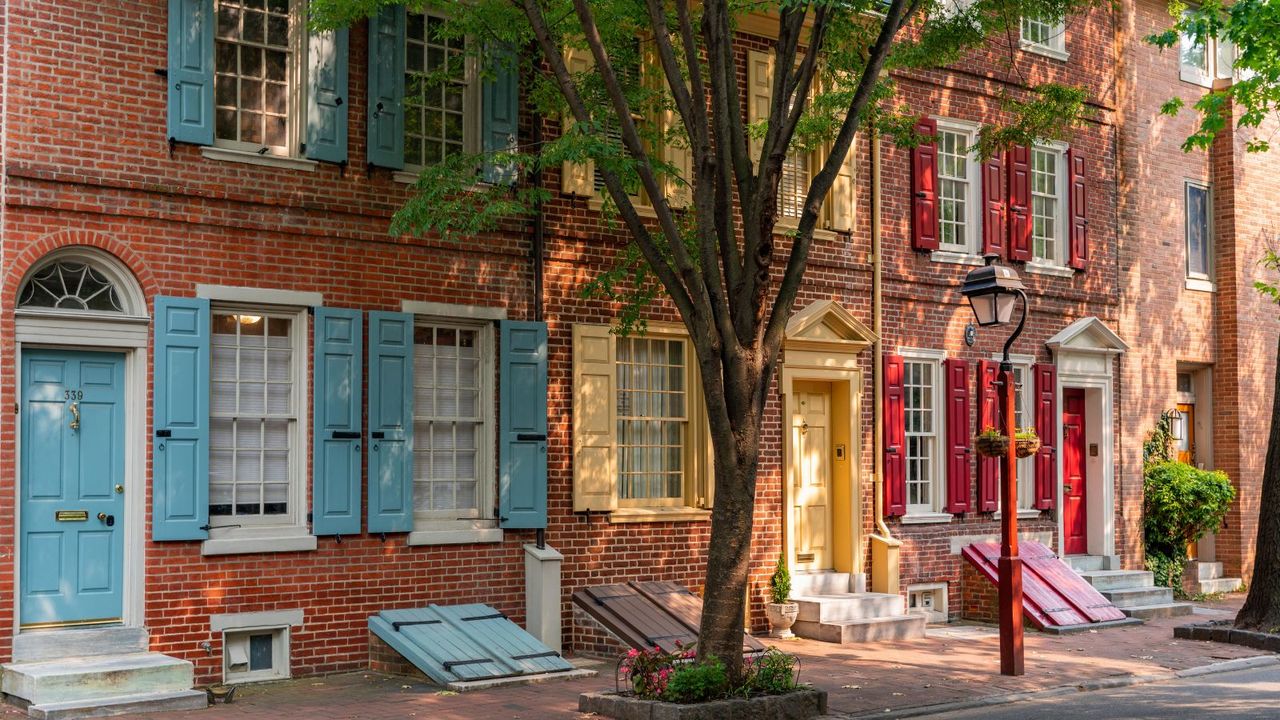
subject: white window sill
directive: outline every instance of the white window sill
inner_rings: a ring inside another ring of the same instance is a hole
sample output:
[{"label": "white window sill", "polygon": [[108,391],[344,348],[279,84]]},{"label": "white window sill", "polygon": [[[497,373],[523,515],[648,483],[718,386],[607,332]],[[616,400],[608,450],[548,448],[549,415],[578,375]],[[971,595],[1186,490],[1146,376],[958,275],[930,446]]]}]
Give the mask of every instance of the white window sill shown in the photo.
[{"label": "white window sill", "polygon": [[250,535],[232,533],[229,537],[213,538],[203,541],[200,554],[207,556],[220,555],[314,551],[317,547],[317,536],[305,533],[305,529],[279,528],[276,533],[260,531]]},{"label": "white window sill", "polygon": [[1213,80],[1206,74],[1201,74],[1200,70],[1195,68],[1189,69],[1182,67],[1180,70],[1180,81],[1206,88],[1212,88],[1213,84]]},{"label": "white window sill", "polygon": [[1025,267],[1028,273],[1067,278],[1075,277],[1076,272],[1074,269],[1059,265],[1034,261],[1026,263]]},{"label": "white window sill", "polygon": [[1210,280],[1202,278],[1187,278],[1185,281],[1185,288],[1188,290],[1213,293],[1216,292],[1216,284]]},{"label": "white window sill", "polygon": [[202,155],[207,159],[231,162],[236,162],[267,167],[314,172],[320,164],[316,161],[300,158],[284,157],[266,154],[260,155],[256,153],[217,147],[206,146],[201,148]]},{"label": "white window sill", "polygon": [[501,543],[505,537],[502,529],[496,528],[487,528],[424,530],[419,530],[408,533],[406,544],[410,546],[470,544],[475,543]]},{"label": "white window sill", "polygon": [[[1042,512],[1033,508],[1019,508],[1016,514],[1018,519],[1021,520],[1038,519]],[[1002,518],[1003,514],[1001,511],[997,510],[992,515],[993,519],[998,520]]]},{"label": "white window sill", "polygon": [[1068,52],[1061,50],[1023,40],[1020,45],[1023,51],[1039,55],[1064,62],[1069,60],[1070,56]]},{"label": "white window sill", "polygon": [[929,512],[931,513],[912,513],[901,516],[900,522],[905,525],[950,523],[953,519],[953,515],[946,513]]},{"label": "white window sill", "polygon": [[687,522],[706,521],[710,519],[712,512],[708,509],[685,507],[677,508],[624,508],[615,510],[610,513],[610,523],[615,524],[668,522]]},{"label": "white window sill", "polygon": [[985,264],[983,258],[978,255],[947,250],[938,250],[930,253],[930,258],[932,262],[962,265],[969,266],[982,266]]}]

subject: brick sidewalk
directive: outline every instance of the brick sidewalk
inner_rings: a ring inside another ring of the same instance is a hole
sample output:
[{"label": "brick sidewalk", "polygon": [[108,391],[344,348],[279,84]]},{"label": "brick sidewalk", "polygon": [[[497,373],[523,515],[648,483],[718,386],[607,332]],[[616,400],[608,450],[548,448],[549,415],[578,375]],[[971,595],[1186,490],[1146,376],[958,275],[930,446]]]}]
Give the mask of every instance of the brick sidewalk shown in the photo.
[{"label": "brick sidewalk", "polygon": [[[1007,678],[998,675],[998,640],[995,628],[968,625],[932,626],[925,640],[842,646],[804,640],[784,641],[781,647],[802,657],[802,680],[829,692],[832,713],[857,714],[972,699],[976,697],[1042,689],[1103,678],[1183,669],[1266,653],[1238,646],[1173,639],[1172,627],[1190,622],[1231,616],[1244,598],[1240,596],[1207,606],[1195,616],[1151,621],[1144,625],[1057,636],[1027,633],[1025,677]],[[263,720],[281,718],[387,720],[422,718],[433,720],[520,720],[577,718],[577,694],[586,691],[612,689],[613,664],[596,663],[600,677],[453,695],[412,679],[371,673],[351,673],[240,688],[235,702],[195,714],[171,713],[125,716],[137,720],[219,720],[251,717]],[[0,717],[23,717],[15,708],[5,708]]]}]

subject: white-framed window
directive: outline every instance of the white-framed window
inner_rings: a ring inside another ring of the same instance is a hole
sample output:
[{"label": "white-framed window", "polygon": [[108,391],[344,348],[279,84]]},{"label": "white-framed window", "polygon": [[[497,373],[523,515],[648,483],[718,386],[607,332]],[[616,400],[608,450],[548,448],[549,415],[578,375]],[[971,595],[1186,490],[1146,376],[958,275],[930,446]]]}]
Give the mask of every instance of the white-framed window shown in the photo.
[{"label": "white-framed window", "polygon": [[906,515],[925,515],[938,512],[942,498],[943,413],[942,409],[943,383],[942,364],[943,354],[926,351],[900,351],[904,359],[903,371],[906,492]]},{"label": "white-framed window", "polygon": [[938,118],[937,134],[939,249],[962,254],[977,254],[981,246],[981,169],[975,153],[977,126],[972,123]]},{"label": "white-framed window", "polygon": [[1034,52],[1065,60],[1067,56],[1065,45],[1065,22],[1055,22],[1048,17],[1037,15],[1029,15],[1021,17],[1021,48]]},{"label": "white-framed window", "polygon": [[406,169],[413,170],[438,163],[452,154],[477,151],[479,144],[479,85],[474,60],[466,55],[467,40],[452,36],[448,31],[448,18],[434,13],[409,11],[406,17],[405,51],[404,146]]},{"label": "white-framed window", "polygon": [[1215,79],[1233,79],[1236,49],[1230,41],[1224,38],[1212,38],[1198,41],[1185,33],[1180,35],[1179,44],[1179,67],[1181,80],[1206,87],[1210,87]]},{"label": "white-framed window", "polygon": [[289,644],[289,627],[279,627],[248,630],[226,630],[223,635],[223,669],[224,681],[228,683],[250,682],[285,679],[290,677]]},{"label": "white-framed window", "polygon": [[1032,262],[1051,265],[1062,265],[1067,243],[1066,232],[1067,192],[1065,147],[1057,145],[1036,145],[1031,148],[1030,155],[1032,218]]},{"label": "white-framed window", "polygon": [[1186,271],[1188,279],[1211,280],[1213,268],[1212,201],[1211,189],[1209,185],[1191,181],[1185,181],[1185,225]]},{"label": "white-framed window", "polygon": [[299,156],[305,103],[306,34],[304,24],[305,0],[213,0],[215,11],[215,146],[255,153],[282,156]]},{"label": "white-framed window", "polygon": [[417,530],[474,528],[474,520],[491,519],[494,493],[493,449],[495,417],[493,388],[494,348],[492,324],[421,317],[416,320],[414,332],[413,406],[414,436],[413,458],[415,525]]},{"label": "white-framed window", "polygon": [[686,480],[690,441],[688,389],[688,344],[685,338],[660,336],[616,337],[617,440],[618,454],[618,507],[678,507],[686,504]]},{"label": "white-framed window", "polygon": [[307,395],[305,346],[307,334],[306,311],[299,308],[217,304],[212,309],[210,418],[210,524],[244,527],[302,526],[305,516],[303,417],[300,410]]},{"label": "white-framed window", "polygon": [[[1030,359],[1016,362],[1013,367],[1015,390],[1015,428],[1034,427],[1033,389]],[[1035,457],[1018,458],[1017,467],[1017,506],[1019,510],[1033,509],[1034,500],[1034,487]]]}]

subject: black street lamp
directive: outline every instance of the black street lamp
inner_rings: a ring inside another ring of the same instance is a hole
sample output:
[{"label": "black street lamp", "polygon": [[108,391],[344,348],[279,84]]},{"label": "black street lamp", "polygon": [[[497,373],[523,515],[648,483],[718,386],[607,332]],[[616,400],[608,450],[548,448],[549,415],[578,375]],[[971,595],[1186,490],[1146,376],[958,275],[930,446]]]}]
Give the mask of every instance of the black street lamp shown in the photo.
[{"label": "black street lamp", "polygon": [[1003,415],[1004,435],[1010,440],[1002,465],[1001,501],[1001,554],[998,565],[999,591],[999,626],[1002,675],[1024,675],[1022,565],[1018,553],[1017,516],[1017,470],[1013,367],[1010,358],[1010,347],[1023,331],[1027,312],[1027,299],[1024,286],[1015,270],[1006,266],[994,265],[999,255],[986,255],[986,265],[967,274],[961,293],[968,301],[979,326],[1009,325],[1017,299],[1022,298],[1022,311],[1018,324],[1004,344],[999,379],[999,402]]}]

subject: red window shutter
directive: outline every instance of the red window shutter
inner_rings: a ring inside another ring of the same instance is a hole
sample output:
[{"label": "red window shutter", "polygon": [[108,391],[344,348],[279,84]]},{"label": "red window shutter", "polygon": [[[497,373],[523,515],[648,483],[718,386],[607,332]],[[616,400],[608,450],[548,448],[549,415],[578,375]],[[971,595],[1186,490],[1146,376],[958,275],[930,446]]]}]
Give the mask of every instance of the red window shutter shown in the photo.
[{"label": "red window shutter", "polygon": [[[914,147],[911,152],[912,226],[913,249],[920,251],[933,251],[939,248],[938,205],[937,195],[938,185],[937,150],[936,143],[932,142]],[[915,130],[922,135],[934,136],[937,132],[937,122],[928,118],[922,118],[916,123]]]},{"label": "red window shutter", "polygon": [[1007,232],[1006,223],[1006,214],[1007,208],[1004,191],[1004,174],[1003,163],[1000,157],[993,157],[982,165],[982,200],[983,204],[982,235],[982,254],[1004,255]]},{"label": "red window shutter", "polygon": [[905,435],[904,372],[903,357],[895,355],[885,355],[884,360],[884,388],[883,417],[884,465],[883,471],[884,513],[888,518],[905,514],[906,508]]},{"label": "red window shutter", "polygon": [[958,358],[950,358],[945,361],[946,393],[947,481],[947,512],[955,514],[969,512],[972,508],[970,494],[972,475],[971,465],[970,396],[968,381],[968,362]]},{"label": "red window shutter", "polygon": [[1009,234],[1008,259],[1016,261],[1029,261],[1032,256],[1032,231],[1030,169],[1030,148],[1026,146],[1017,146],[1006,152],[1006,161],[1008,176],[1008,222]]},{"label": "red window shutter", "polygon": [[[996,382],[999,371],[999,363],[989,360],[982,360],[978,362],[977,375],[978,411],[978,433],[989,427],[997,427],[1000,415]],[[1000,462],[998,458],[979,457],[978,462],[978,512],[995,512],[999,505],[999,482]]]},{"label": "red window shutter", "polygon": [[1085,168],[1086,164],[1084,154],[1073,148],[1067,151],[1067,162],[1069,173],[1069,202],[1070,222],[1069,267],[1082,271],[1087,268],[1088,234],[1087,202],[1088,198]]},{"label": "red window shutter", "polygon": [[1034,379],[1035,407],[1034,411],[1035,429],[1041,441],[1041,447],[1035,457],[1034,508],[1043,510],[1055,508],[1056,502],[1057,468],[1056,456],[1057,404],[1056,367],[1052,364],[1035,364],[1032,369]]}]

